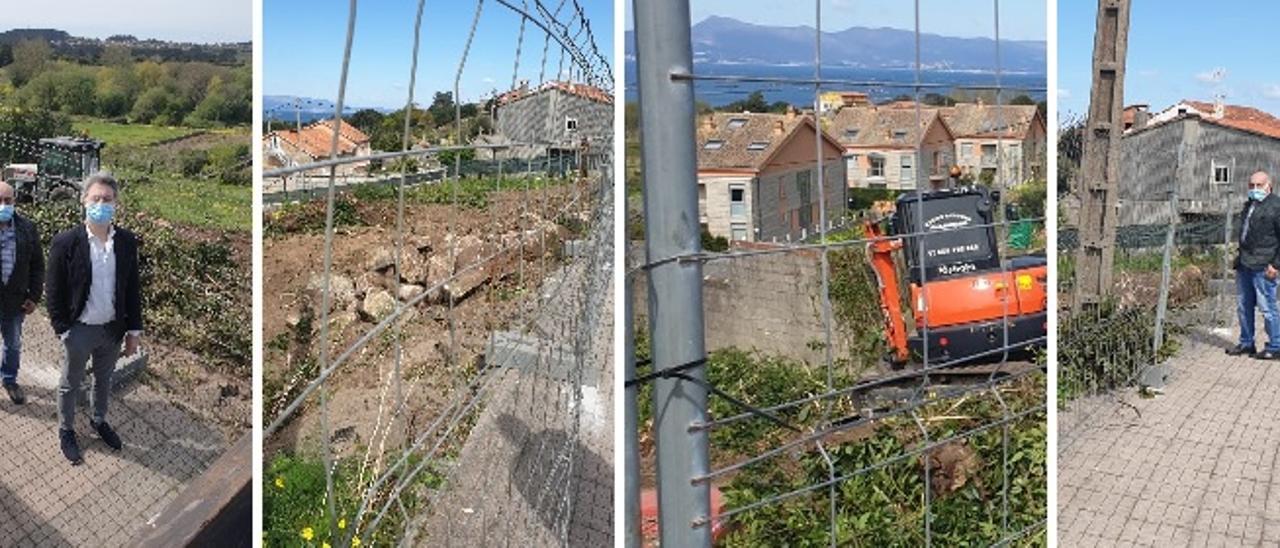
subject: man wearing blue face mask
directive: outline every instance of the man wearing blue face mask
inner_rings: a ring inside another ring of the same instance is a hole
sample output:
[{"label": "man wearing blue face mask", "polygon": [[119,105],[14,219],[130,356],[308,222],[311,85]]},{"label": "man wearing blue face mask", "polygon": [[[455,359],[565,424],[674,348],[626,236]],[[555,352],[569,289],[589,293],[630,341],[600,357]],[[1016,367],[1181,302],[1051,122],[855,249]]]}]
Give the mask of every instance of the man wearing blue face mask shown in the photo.
[{"label": "man wearing blue face mask", "polygon": [[124,343],[124,355],[130,356],[138,352],[143,325],[138,260],[138,238],[131,232],[113,224],[118,200],[118,184],[112,176],[99,173],[86,179],[82,193],[85,216],[85,224],[58,234],[50,246],[46,283],[48,312],[53,328],[64,344],[65,355],[58,395],[60,445],[64,455],[74,466],[83,462],[74,426],[77,392],[85,377],[87,363],[91,360],[94,379],[90,425],[107,446],[115,450],[123,448],[121,439],[106,420],[114,369]]},{"label": "man wearing blue face mask", "polygon": [[3,340],[4,351],[0,358],[0,380],[10,400],[17,405],[23,405],[26,400],[24,393],[18,382],[20,361],[22,328],[25,315],[32,313],[41,299],[44,285],[44,256],[37,228],[26,218],[15,213],[15,192],[12,186],[0,181],[0,336]]},{"label": "man wearing blue face mask", "polygon": [[[1240,339],[1237,345],[1227,350],[1228,355],[1250,354],[1257,358],[1269,360],[1280,359],[1280,313],[1277,309],[1277,276],[1280,265],[1280,198],[1272,195],[1271,179],[1267,173],[1259,171],[1250,177],[1247,202],[1243,211],[1238,253],[1234,262],[1238,296],[1238,318],[1240,325]],[[1268,340],[1262,352],[1256,352],[1254,336],[1255,330],[1255,308],[1261,309]]]}]

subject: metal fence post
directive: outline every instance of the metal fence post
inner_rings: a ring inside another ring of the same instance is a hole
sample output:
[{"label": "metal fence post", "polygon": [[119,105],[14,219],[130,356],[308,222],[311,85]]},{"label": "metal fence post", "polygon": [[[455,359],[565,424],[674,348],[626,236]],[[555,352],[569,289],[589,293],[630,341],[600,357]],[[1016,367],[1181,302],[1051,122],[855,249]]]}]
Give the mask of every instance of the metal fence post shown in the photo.
[{"label": "metal fence post", "polygon": [[[649,311],[652,368],[657,371],[706,358],[701,288],[701,264],[697,261],[667,261],[672,257],[700,253],[700,231],[696,180],[694,82],[688,79],[673,80],[672,73],[693,73],[689,3],[685,0],[634,1],[635,32],[641,123],[647,262],[658,264],[648,271]],[[677,547],[711,546],[710,491],[707,483],[690,481],[708,473],[708,437],[705,430],[691,431],[690,426],[706,420],[707,390],[694,383],[668,378],[655,381],[653,402],[656,437],[658,510],[661,545]],[[705,366],[695,366],[683,372],[694,378],[705,378]]]}]

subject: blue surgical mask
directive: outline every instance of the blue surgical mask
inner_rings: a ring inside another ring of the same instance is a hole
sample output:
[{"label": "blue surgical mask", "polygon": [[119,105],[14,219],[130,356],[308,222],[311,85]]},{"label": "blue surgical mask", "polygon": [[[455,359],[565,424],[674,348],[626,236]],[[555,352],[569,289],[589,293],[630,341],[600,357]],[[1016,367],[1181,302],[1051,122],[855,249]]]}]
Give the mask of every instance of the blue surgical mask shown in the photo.
[{"label": "blue surgical mask", "polygon": [[14,214],[15,210],[14,205],[10,204],[4,204],[0,206],[0,223],[8,223],[12,218]]},{"label": "blue surgical mask", "polygon": [[95,224],[108,224],[112,221],[114,214],[114,204],[110,203],[94,203],[85,206],[86,217],[89,221]]},{"label": "blue surgical mask", "polygon": [[1251,189],[1248,191],[1248,195],[1251,200],[1257,201],[1261,201],[1266,198],[1268,193],[1263,189]]}]

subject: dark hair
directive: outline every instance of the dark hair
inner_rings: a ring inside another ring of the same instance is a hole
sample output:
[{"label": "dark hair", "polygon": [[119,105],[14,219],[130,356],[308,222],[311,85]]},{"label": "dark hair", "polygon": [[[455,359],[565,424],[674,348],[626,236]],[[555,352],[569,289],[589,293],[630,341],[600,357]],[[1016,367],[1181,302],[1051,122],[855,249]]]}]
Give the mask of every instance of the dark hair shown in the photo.
[{"label": "dark hair", "polygon": [[109,172],[101,171],[88,176],[85,181],[82,189],[81,200],[87,197],[89,190],[96,184],[106,185],[112,189],[114,195],[118,198],[119,192],[119,186],[117,180]]}]

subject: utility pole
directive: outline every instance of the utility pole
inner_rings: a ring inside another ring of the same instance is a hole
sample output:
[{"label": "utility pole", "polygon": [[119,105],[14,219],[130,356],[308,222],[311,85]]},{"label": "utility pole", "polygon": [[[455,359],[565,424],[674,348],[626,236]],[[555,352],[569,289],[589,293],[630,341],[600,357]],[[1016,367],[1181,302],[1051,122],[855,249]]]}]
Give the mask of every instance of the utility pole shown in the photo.
[{"label": "utility pole", "polygon": [[1078,310],[1099,303],[1111,290],[1115,245],[1121,136],[1123,132],[1123,91],[1130,7],[1130,0],[1099,0],[1093,59],[1093,76],[1089,112],[1083,137],[1083,155],[1079,186],[1081,213],[1079,224],[1081,244],[1076,257],[1076,277],[1072,307]]}]

